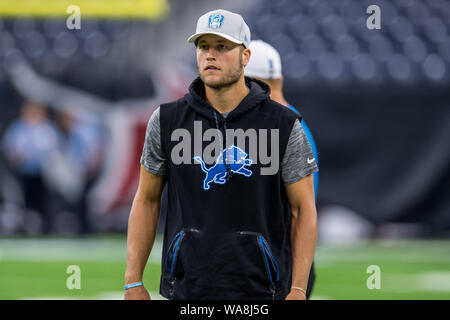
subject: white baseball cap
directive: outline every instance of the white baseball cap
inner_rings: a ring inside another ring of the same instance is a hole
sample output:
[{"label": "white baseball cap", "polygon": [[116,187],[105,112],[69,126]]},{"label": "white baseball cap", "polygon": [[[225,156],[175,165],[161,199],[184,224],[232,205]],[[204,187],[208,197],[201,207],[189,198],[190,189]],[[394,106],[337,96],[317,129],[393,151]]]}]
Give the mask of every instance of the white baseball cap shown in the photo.
[{"label": "white baseball cap", "polygon": [[251,39],[250,30],[241,15],[222,9],[218,9],[209,12],[201,16],[198,20],[195,34],[189,37],[187,41],[191,43],[195,42],[200,36],[208,34],[215,34],[235,43],[242,44],[248,49]]},{"label": "white baseball cap", "polygon": [[249,62],[246,66],[244,72],[246,76],[259,78],[266,79],[278,79],[282,77],[282,70],[281,59],[279,54],[275,48],[269,44],[261,40],[255,40],[250,43],[251,56]]}]

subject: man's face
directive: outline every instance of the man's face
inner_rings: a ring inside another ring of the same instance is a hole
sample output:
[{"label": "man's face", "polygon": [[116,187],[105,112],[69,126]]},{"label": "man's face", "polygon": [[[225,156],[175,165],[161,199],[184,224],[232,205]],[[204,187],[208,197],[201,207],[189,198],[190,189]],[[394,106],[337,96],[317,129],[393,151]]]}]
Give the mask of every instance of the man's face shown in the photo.
[{"label": "man's face", "polygon": [[248,62],[246,49],[243,48],[240,44],[236,44],[228,40],[216,35],[205,35],[200,37],[196,49],[198,70],[200,78],[205,84],[205,85],[214,89],[218,89],[231,86],[239,80],[243,72],[243,56]]}]

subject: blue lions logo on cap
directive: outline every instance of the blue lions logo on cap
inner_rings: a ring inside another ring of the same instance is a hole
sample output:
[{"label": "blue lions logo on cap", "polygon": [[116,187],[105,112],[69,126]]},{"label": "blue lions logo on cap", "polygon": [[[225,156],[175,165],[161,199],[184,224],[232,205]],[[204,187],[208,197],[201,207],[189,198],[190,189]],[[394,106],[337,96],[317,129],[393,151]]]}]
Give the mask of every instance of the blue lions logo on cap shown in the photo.
[{"label": "blue lions logo on cap", "polygon": [[210,16],[209,19],[208,27],[212,29],[217,29],[221,27],[224,19],[224,16],[220,14],[214,14]]}]

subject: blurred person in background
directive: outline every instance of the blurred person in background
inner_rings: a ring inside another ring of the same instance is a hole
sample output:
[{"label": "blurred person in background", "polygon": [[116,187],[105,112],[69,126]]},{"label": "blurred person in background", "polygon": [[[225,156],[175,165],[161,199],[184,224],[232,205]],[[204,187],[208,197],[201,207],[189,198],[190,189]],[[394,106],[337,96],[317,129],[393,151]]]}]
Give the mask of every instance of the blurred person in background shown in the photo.
[{"label": "blurred person in background", "polygon": [[96,120],[93,115],[86,113],[76,113],[69,111],[60,111],[57,115],[57,121],[61,129],[62,134],[61,143],[57,151],[52,154],[48,171],[53,173],[49,179],[64,201],[63,208],[68,211],[75,213],[79,223],[78,232],[83,234],[93,232],[88,201],[88,195],[98,176],[103,159],[104,151],[104,133],[100,124]]},{"label": "blurred person in background", "polygon": [[53,227],[51,225],[52,221],[51,212],[48,204],[49,189],[45,182],[43,170],[44,166],[48,160],[50,154],[57,148],[60,136],[58,130],[48,117],[46,108],[41,104],[35,101],[24,101],[21,111],[20,118],[13,122],[6,131],[3,140],[3,151],[9,167],[17,178],[22,189],[25,209],[34,211],[40,215],[42,219],[42,233],[49,233]]},{"label": "blurred person in background", "polygon": [[[261,80],[268,84],[270,88],[270,98],[275,101],[289,108],[297,114],[300,118],[300,123],[307,137],[314,155],[317,165],[319,165],[317,148],[313,137],[303,118],[298,110],[292,105],[288,103],[284,97],[283,90],[283,82],[281,58],[277,50],[269,44],[261,40],[255,40],[251,42],[249,47],[253,55],[245,68],[245,75],[251,77]],[[312,263],[308,281],[306,296],[309,300],[312,291],[316,275],[314,269],[314,263]],[[317,203],[319,171],[313,172],[314,180],[314,188],[316,204]]]}]

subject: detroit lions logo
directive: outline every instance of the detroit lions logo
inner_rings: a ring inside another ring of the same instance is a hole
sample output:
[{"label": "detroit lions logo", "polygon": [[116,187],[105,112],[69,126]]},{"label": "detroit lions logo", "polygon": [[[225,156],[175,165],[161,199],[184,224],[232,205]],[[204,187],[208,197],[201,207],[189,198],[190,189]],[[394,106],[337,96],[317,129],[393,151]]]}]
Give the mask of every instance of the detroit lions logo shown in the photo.
[{"label": "detroit lions logo", "polygon": [[209,168],[207,168],[202,158],[198,156],[193,157],[194,160],[200,164],[203,172],[207,174],[203,182],[203,186],[204,190],[209,190],[212,182],[220,184],[225,184],[227,180],[226,179],[228,173],[226,169],[225,162],[223,161],[224,157],[228,160],[226,161],[230,168],[232,173],[235,173],[243,175],[246,177],[250,177],[253,173],[252,171],[246,168],[247,167],[252,165],[252,160],[248,158],[248,154],[238,147],[233,145],[231,145],[222,151],[222,152],[217,158],[214,164]]},{"label": "detroit lions logo", "polygon": [[220,14],[214,14],[209,17],[208,26],[209,28],[213,29],[217,29],[221,27],[224,19],[224,16]]}]

